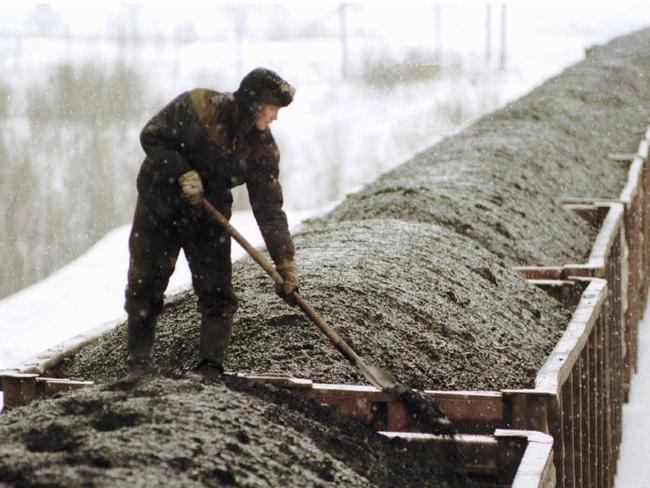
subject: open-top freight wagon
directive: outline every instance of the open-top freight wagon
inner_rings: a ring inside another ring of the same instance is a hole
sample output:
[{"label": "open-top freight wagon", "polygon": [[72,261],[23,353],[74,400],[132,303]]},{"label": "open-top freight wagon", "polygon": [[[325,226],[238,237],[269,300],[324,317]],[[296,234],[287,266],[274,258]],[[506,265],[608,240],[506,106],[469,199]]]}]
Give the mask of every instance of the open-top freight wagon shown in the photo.
[{"label": "open-top freight wagon", "polygon": [[[534,388],[493,391],[427,391],[458,429],[456,440],[470,478],[479,486],[550,487],[613,487],[621,438],[622,408],[637,361],[637,331],[650,281],[645,271],[650,261],[650,219],[650,162],[648,158],[649,129],[636,154],[610,156],[628,166],[628,179],[618,199],[569,198],[557,202],[582,216],[599,229],[587,263],[517,268],[531,284],[542,288],[574,312],[563,335],[536,376]],[[384,435],[421,443],[446,441],[428,432],[407,406],[374,387],[358,385],[325,384],[281,375],[239,375],[251,380],[267,382],[288,390],[298,396],[337,407],[342,413],[362,420]],[[57,368],[64,359],[73,355],[105,331],[103,327],[44,352],[16,369],[2,373],[1,381],[5,404],[11,407],[25,404],[41,396],[76,389],[92,384],[89,380],[57,378]]]}]

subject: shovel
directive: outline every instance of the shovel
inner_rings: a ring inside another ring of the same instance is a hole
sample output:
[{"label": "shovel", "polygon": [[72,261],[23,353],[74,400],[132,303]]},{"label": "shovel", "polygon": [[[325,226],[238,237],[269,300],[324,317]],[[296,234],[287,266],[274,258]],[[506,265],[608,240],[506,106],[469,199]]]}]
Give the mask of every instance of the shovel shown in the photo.
[{"label": "shovel", "polygon": [[[308,317],[328,338],[338,350],[353,366],[357,368],[372,385],[382,390],[392,398],[405,403],[411,413],[420,418],[429,432],[443,435],[450,439],[457,433],[456,428],[432,399],[428,398],[420,392],[398,383],[385,371],[375,366],[365,363],[361,357],[353,351],[343,339],[302,297],[298,292],[294,291],[292,295],[297,304]],[[283,284],[283,280],[273,265],[244,238],[214,206],[204,198],[201,203],[208,214],[223,226],[227,231],[267,273],[277,284]],[[454,442],[449,451],[451,457],[457,465],[463,466],[457,446]]]},{"label": "shovel", "polygon": [[[308,317],[328,338],[343,356],[364,375],[367,380],[374,386],[383,390],[392,389],[397,386],[395,380],[386,372],[375,366],[365,363],[361,357],[351,349],[343,339],[311,306],[298,292],[294,291],[292,295],[297,304]],[[283,279],[272,264],[245,239],[213,205],[204,198],[201,203],[210,216],[220,223],[227,231],[267,273],[276,284],[283,285]]]}]

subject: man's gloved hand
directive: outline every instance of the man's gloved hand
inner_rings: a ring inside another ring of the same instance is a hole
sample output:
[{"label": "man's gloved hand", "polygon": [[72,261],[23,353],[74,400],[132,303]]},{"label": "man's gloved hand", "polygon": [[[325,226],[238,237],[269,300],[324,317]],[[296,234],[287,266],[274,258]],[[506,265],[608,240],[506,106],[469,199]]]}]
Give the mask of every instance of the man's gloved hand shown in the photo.
[{"label": "man's gloved hand", "polygon": [[293,292],[298,290],[298,268],[294,261],[290,260],[285,260],[276,264],[276,269],[283,279],[283,284],[276,284],[276,293],[291,306],[295,306],[297,303],[293,296]]},{"label": "man's gloved hand", "polygon": [[183,197],[192,205],[200,205],[202,201],[203,191],[203,187],[201,179],[199,175],[195,170],[191,170],[180,176],[178,180],[182,190]]}]

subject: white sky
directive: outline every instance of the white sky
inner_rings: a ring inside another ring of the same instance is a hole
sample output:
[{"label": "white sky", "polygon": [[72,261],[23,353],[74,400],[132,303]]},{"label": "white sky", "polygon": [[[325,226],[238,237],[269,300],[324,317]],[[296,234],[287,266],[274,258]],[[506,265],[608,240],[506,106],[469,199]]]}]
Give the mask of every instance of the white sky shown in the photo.
[{"label": "white sky", "polygon": [[[438,2],[429,0],[400,2],[378,1],[351,2],[347,12],[352,20],[358,11],[373,12],[374,21],[387,33],[396,35],[413,34],[424,35],[432,33],[431,14],[436,3],[440,4],[444,19],[457,22],[463,18],[472,17],[477,10],[484,11],[487,4],[492,4],[493,15],[497,15],[501,5],[506,3],[509,14],[525,22],[527,26],[555,24],[560,28],[575,26],[599,26],[606,30],[625,19],[628,23],[635,17],[640,25],[650,22],[650,2],[638,0],[601,1],[571,0],[487,2],[483,0],[446,0]],[[133,2],[52,0],[44,2],[28,1],[1,1],[0,29],[10,31],[18,30],[38,5],[48,5],[61,14],[62,19],[74,33],[105,33],[110,19],[130,11],[139,11],[139,20],[143,26],[172,32],[176,25],[194,23],[199,32],[209,33],[230,27],[229,19],[222,15],[224,5],[233,10],[237,5],[258,6],[258,11],[263,12],[269,7],[279,5],[286,14],[294,18],[317,18],[337,16],[339,2],[257,1],[250,2],[184,1],[137,0]],[[408,19],[408,29],[400,19]],[[466,31],[463,35],[474,34]]]}]

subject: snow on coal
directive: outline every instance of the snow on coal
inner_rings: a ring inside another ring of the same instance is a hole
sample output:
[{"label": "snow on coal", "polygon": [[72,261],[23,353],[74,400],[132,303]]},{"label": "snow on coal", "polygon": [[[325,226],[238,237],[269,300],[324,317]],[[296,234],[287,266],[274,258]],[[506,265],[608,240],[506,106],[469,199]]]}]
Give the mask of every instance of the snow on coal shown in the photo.
[{"label": "snow on coal", "polygon": [[[302,271],[303,295],[365,359],[388,370],[401,382],[417,388],[482,389],[530,386],[530,380],[558,338],[569,316],[559,303],[526,281],[471,240],[438,226],[390,219],[379,219],[354,222],[312,223],[295,237]],[[296,309],[288,308],[272,291],[271,280],[249,259],[234,265],[235,286],[242,302],[235,323],[234,340],[225,366],[231,371],[287,373],[326,382],[365,383],[361,375],[341,357],[323,335]],[[156,366],[162,374],[178,375],[190,370],[196,360],[199,316],[194,309],[194,295],[189,293],[176,299],[161,318],[154,354]],[[65,375],[99,378],[117,377],[125,373],[125,331],[118,330],[77,354],[66,366]]]},{"label": "snow on coal", "polygon": [[239,385],[226,382],[205,383],[195,378],[175,380],[160,377],[139,382],[117,381],[55,399],[40,401],[0,415],[0,486],[9,481],[14,486],[120,486],[143,487],[159,486],[178,487],[200,486],[215,487],[233,486],[252,487],[283,486],[418,487],[464,487],[464,474],[445,461],[445,451],[431,443],[421,445],[387,439],[361,423],[340,417],[336,412],[260,385]]}]

